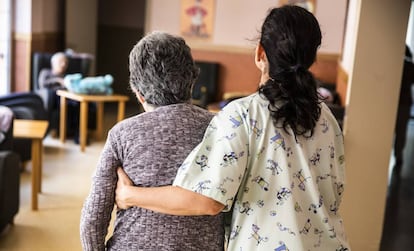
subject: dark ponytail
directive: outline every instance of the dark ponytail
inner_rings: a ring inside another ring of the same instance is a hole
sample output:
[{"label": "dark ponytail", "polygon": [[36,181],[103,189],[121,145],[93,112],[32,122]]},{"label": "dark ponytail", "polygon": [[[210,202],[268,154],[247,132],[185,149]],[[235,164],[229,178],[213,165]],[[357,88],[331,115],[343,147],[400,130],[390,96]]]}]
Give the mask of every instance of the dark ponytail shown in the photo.
[{"label": "dark ponytail", "polygon": [[260,44],[265,50],[269,66],[269,80],[259,88],[259,93],[269,100],[269,109],[275,125],[282,128],[287,132],[289,127],[293,130],[295,136],[302,135],[306,137],[311,137],[321,112],[320,101],[317,90],[317,85],[312,73],[308,70],[315,60],[317,50],[321,42],[321,34],[318,22],[312,14],[303,8],[295,6],[284,6],[284,7],[272,9],[263,24],[261,34]]}]

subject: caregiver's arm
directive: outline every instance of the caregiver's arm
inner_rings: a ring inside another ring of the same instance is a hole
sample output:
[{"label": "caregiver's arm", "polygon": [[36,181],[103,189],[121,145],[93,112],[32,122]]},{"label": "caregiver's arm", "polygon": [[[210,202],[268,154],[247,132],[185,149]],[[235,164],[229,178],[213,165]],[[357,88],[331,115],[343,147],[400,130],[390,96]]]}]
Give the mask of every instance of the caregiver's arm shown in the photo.
[{"label": "caregiver's arm", "polygon": [[210,198],[189,190],[184,189],[176,186],[150,187],[134,187],[132,182],[122,168],[118,168],[118,180],[116,190],[116,203],[118,208],[125,209],[135,206],[167,214],[178,215],[215,215],[219,213],[224,209],[224,205]]}]

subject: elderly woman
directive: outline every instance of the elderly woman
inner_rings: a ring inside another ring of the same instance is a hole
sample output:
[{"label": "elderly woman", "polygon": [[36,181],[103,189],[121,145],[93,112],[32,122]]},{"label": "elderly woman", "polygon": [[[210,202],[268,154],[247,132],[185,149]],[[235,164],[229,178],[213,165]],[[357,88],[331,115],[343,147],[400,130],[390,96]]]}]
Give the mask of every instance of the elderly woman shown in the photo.
[{"label": "elderly woman", "polygon": [[39,74],[39,84],[40,88],[44,88],[56,90],[57,89],[65,89],[64,80],[64,76],[66,75],[66,71],[68,67],[68,59],[65,53],[61,52],[56,52],[51,58],[51,69],[47,68],[41,70]]},{"label": "elderly woman", "polygon": [[190,49],[182,38],[159,32],[155,32],[146,36],[135,45],[129,56],[130,85],[146,112],[124,120],[110,130],[94,176],[90,193],[85,202],[81,217],[81,242],[84,250],[145,250],[223,250],[224,240],[223,215],[211,216],[172,216],[137,207],[117,211],[114,232],[105,245],[106,235],[115,201],[114,194],[117,181],[117,167],[122,166],[135,185],[147,187],[168,185],[172,184],[178,168],[188,154],[201,140],[212,115],[207,111],[190,104],[191,90],[199,72],[193,60]]}]

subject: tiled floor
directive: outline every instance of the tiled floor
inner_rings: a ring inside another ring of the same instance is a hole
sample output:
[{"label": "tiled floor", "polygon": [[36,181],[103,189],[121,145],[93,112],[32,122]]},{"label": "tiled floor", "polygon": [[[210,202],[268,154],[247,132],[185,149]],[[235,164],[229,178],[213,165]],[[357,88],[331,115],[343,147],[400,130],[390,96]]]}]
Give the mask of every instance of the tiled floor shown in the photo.
[{"label": "tiled floor", "polygon": [[[21,175],[20,188],[20,208],[13,225],[0,235],[0,251],[77,251],[81,250],[79,227],[80,212],[85,198],[88,194],[92,175],[105,141],[91,140],[84,153],[80,151],[79,145],[74,144],[73,139],[68,139],[63,145],[57,138],[53,138],[49,135],[44,139],[42,187],[42,191],[39,195],[39,211],[30,210],[31,178],[31,166],[29,162]],[[116,120],[117,105],[105,104],[104,127],[105,133],[113,125]],[[126,116],[131,116],[139,111],[135,102],[127,107]]]},{"label": "tiled floor", "polygon": [[414,119],[412,118],[408,124],[406,145],[404,151],[404,161],[400,175],[392,172],[388,191],[387,204],[384,222],[384,226],[380,251],[414,250]]}]

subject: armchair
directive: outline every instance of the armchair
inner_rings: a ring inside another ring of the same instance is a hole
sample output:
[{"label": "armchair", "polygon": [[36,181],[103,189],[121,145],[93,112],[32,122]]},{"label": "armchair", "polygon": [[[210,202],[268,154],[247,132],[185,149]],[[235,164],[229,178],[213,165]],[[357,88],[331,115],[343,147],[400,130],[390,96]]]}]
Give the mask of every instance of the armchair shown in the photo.
[{"label": "armchair", "polygon": [[10,125],[7,131],[3,132],[5,137],[1,143],[0,141],[0,233],[9,223],[13,223],[14,216],[18,213],[19,208],[20,192],[20,160],[19,155],[12,151],[13,145],[13,120],[11,119]]},{"label": "armchair", "polygon": [[20,188],[20,163],[19,156],[15,153],[11,151],[0,151],[0,233],[8,223],[13,223],[14,216],[18,213],[19,208],[19,204],[20,196],[19,198]]},{"label": "armchair", "polygon": [[[54,53],[40,52],[34,52],[32,59],[32,77],[31,75],[32,90],[42,98],[46,112],[47,112],[49,120],[49,129],[59,129],[59,108],[57,104],[55,104],[56,100],[55,95],[56,95],[54,90],[44,89],[40,88],[39,83],[39,74],[42,69],[47,68],[51,68],[51,59]],[[78,56],[78,54],[66,54],[68,61],[68,66],[66,72],[68,74],[80,73],[84,77],[88,76],[92,59],[90,56]],[[74,115],[78,115],[79,105],[76,103],[70,103],[68,109],[70,115],[73,115],[73,118],[68,119],[68,127],[71,128],[76,125],[78,118]],[[88,125],[91,129],[95,128],[96,120],[91,120]],[[88,108],[90,112],[95,112],[97,107],[93,106]],[[67,132],[71,134],[75,132]],[[92,118],[95,116],[89,116]]]},{"label": "armchair", "polygon": [[[14,93],[6,95],[0,96],[0,105],[6,106],[12,110],[14,118],[18,119],[39,120],[47,120],[48,116],[43,103],[42,99],[36,94],[31,92],[25,93]],[[31,159],[31,141],[28,139],[13,139],[13,145],[10,149],[19,154],[21,161],[27,161]]]},{"label": "armchair", "polygon": [[[53,55],[53,53],[41,52],[34,52],[32,60],[32,90],[38,90],[40,89],[38,81],[38,77],[41,70],[45,68],[51,68],[51,58]],[[68,67],[66,71],[67,74],[81,73],[83,77],[89,76],[89,71],[91,63],[91,58],[87,57],[73,56],[67,53],[68,61]]]}]

